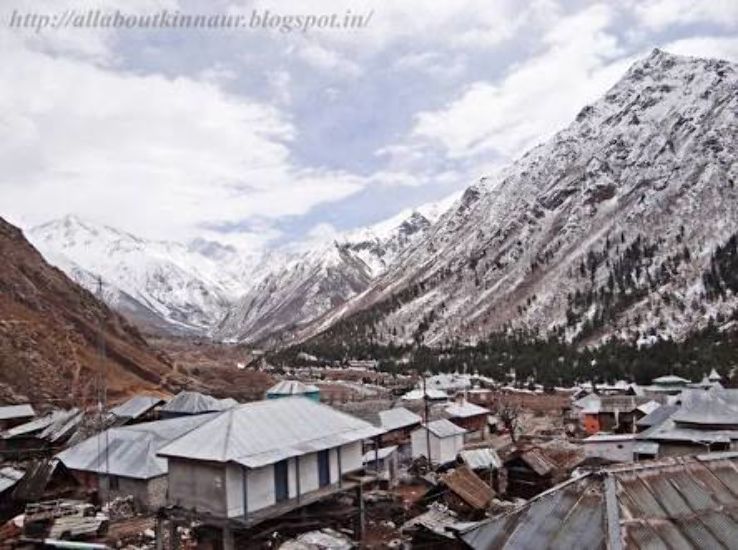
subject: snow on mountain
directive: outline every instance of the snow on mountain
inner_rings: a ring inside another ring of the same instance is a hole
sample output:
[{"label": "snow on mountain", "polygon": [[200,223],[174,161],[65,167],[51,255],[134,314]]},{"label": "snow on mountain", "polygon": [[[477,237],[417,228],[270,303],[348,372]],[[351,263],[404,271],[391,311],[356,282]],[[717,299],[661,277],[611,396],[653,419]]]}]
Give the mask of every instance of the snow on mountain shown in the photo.
[{"label": "snow on mountain", "polygon": [[105,225],[98,225],[72,216],[68,216],[30,229],[27,236],[49,262],[63,270],[75,281],[93,292],[97,292],[98,276],[103,280],[103,297],[112,307],[149,326],[188,332],[205,333],[224,315],[229,304],[246,291],[243,283],[247,260],[232,247],[199,239],[187,244],[172,242],[146,240]]},{"label": "snow on mountain", "polygon": [[429,227],[458,196],[454,195],[438,202],[403,211],[389,219],[369,227],[348,232],[327,243],[298,252],[273,251],[264,261],[268,268],[257,268],[256,283],[230,310],[215,333],[216,338],[249,342],[263,341],[280,333],[279,340],[288,340],[291,332],[364,291],[371,283],[399,258],[404,251],[422,238]]},{"label": "snow on mountain", "polygon": [[738,67],[725,61],[679,57],[657,50],[630,68],[621,80],[598,101],[583,108],[571,125],[503,170],[469,188],[458,202],[366,290],[298,332],[295,338],[304,339],[325,331],[324,338],[337,338],[364,333],[385,341],[423,341],[431,346],[454,339],[471,342],[495,331],[519,329],[595,343],[611,335],[636,339],[646,334],[676,337],[734,310],[738,302],[730,291],[721,292],[718,300],[706,287],[715,250],[738,231]]}]

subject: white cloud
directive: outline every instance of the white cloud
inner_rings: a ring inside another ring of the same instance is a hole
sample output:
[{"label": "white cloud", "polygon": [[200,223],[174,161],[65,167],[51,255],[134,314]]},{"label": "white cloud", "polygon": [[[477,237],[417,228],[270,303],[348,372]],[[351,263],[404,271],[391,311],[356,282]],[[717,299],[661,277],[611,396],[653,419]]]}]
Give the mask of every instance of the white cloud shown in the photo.
[{"label": "white cloud", "polygon": [[23,42],[4,40],[7,46],[0,63],[0,162],[0,192],[3,214],[27,225],[71,212],[106,222],[148,236],[164,238],[187,238],[198,232],[201,224],[236,223],[251,216],[277,217],[303,214],[319,203],[343,198],[361,189],[365,182],[356,176],[333,171],[299,168],[291,159],[289,144],[297,132],[289,118],[272,106],[225,93],[215,84],[183,77],[175,78],[119,72],[78,59],[55,56],[28,48]]},{"label": "white cloud", "polygon": [[652,29],[661,30],[673,25],[685,25],[699,23],[709,23],[730,28],[738,27],[738,3],[734,0],[658,0],[644,2],[640,0],[632,4],[639,21],[645,26]]},{"label": "white cloud", "polygon": [[541,40],[546,47],[540,54],[512,67],[508,74],[499,82],[479,81],[469,84],[463,93],[443,108],[418,114],[411,138],[440,144],[451,158],[461,158],[493,153],[506,157],[515,156],[562,127],[571,120],[582,106],[594,100],[619,78],[630,61],[619,59],[623,52],[614,37],[606,31],[613,18],[613,11],[605,5],[595,5],[573,15],[559,18]]},{"label": "white cloud", "polygon": [[692,37],[668,43],[662,47],[667,51],[676,54],[700,57],[706,57],[724,59],[738,61],[738,38],[732,37]]}]

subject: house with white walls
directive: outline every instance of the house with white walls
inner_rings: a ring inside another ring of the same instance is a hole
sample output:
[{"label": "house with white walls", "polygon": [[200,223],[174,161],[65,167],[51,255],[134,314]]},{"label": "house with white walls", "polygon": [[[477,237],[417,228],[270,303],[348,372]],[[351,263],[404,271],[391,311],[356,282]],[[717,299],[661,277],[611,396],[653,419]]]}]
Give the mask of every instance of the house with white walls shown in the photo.
[{"label": "house with white walls", "polygon": [[168,505],[206,517],[235,520],[242,526],[248,526],[318,500],[351,485],[347,475],[363,469],[363,439],[379,437],[383,430],[364,421],[304,397],[292,397],[248,403],[225,411],[160,450],[158,455],[167,459],[169,472]]},{"label": "house with white walls", "polygon": [[455,460],[458,453],[464,448],[464,435],[468,432],[445,418],[422,425],[411,433],[412,456],[414,459],[423,456],[429,459],[432,464],[444,464]]}]

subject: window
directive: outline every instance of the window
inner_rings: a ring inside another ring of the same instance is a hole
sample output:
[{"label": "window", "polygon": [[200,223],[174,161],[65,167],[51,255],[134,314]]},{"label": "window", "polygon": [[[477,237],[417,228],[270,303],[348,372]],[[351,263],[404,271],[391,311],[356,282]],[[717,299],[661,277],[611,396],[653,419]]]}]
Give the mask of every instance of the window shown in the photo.
[{"label": "window", "polygon": [[119,478],[116,476],[108,476],[108,486],[109,490],[119,490]]}]

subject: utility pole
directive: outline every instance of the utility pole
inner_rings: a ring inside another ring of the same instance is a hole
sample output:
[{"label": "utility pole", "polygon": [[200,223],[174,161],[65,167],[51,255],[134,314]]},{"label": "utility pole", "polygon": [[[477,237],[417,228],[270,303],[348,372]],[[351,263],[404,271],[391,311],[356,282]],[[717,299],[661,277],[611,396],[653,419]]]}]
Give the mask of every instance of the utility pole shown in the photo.
[{"label": "utility pole", "polygon": [[430,431],[428,426],[429,422],[429,398],[427,394],[427,390],[425,372],[422,375],[423,396],[424,406],[424,416],[426,437],[427,453],[429,463],[429,467],[432,462],[431,454],[431,450]]},{"label": "utility pole", "polygon": [[[98,430],[104,434],[104,472],[107,485],[107,489],[105,493],[105,503],[109,502],[109,498],[111,487],[109,459],[109,435],[106,424],[107,406],[107,371],[106,352],[104,334],[104,318],[105,312],[104,306],[98,321],[98,345],[99,363],[96,376],[97,386]],[[97,297],[103,305],[103,287],[102,278],[98,276]]]}]

